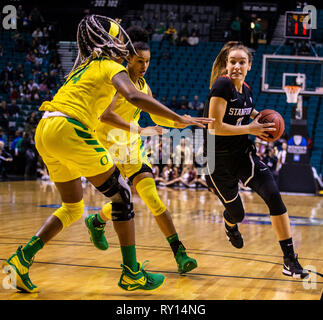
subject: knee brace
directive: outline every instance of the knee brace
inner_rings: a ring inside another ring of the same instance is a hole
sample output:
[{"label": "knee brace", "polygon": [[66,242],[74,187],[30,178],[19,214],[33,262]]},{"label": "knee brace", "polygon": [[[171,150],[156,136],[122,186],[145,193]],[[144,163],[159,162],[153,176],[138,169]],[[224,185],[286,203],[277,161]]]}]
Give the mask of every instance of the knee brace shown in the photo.
[{"label": "knee brace", "polygon": [[145,178],[140,181],[136,184],[136,189],[138,193],[141,198],[152,212],[154,216],[156,216],[160,215],[166,211],[166,207],[165,206],[161,200],[158,194],[154,179],[152,178]]},{"label": "knee brace", "polygon": [[223,215],[225,219],[226,220],[230,223],[234,224],[242,222],[244,218],[245,214],[242,202],[241,201],[240,196],[238,196],[234,201],[225,204],[225,210]]},{"label": "knee brace", "polygon": [[131,198],[131,192],[130,188],[121,175],[119,170],[116,167],[115,170],[112,174],[107,181],[100,186],[95,188],[99,191],[104,195],[112,200],[111,205],[111,217],[113,221],[126,221],[131,219],[134,217],[133,206]]},{"label": "knee brace", "polygon": [[83,198],[80,202],[74,203],[62,203],[62,206],[53,213],[61,222],[63,226],[63,229],[69,226],[74,222],[78,220],[82,217],[84,209],[84,201]]}]

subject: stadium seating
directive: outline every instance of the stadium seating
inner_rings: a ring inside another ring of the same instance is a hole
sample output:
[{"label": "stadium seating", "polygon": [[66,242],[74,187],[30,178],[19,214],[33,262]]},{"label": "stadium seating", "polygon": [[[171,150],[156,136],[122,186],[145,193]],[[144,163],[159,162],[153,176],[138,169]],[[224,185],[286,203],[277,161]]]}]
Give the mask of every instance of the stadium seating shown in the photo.
[{"label": "stadium seating", "polygon": [[[223,43],[208,42],[201,42],[197,46],[191,47],[170,46],[168,42],[150,42],[152,58],[149,69],[146,75],[146,79],[156,97],[160,100],[164,97],[170,102],[171,97],[175,95],[179,100],[182,95],[185,95],[188,101],[193,100],[194,95],[198,95],[201,101],[205,101],[209,90],[209,80],[213,62],[223,45]],[[286,103],[286,96],[281,94],[270,94],[262,93],[260,89],[260,77],[262,65],[262,54],[270,54],[276,51],[278,47],[270,45],[260,45],[253,56],[253,65],[251,71],[247,74],[246,82],[252,87],[254,100],[257,110],[261,111],[268,108],[273,109],[281,113],[285,120],[286,133],[290,127],[290,121],[292,114],[292,105]],[[308,98],[304,98],[304,105],[307,109],[308,123],[308,131],[309,137],[313,139],[314,145],[311,159],[311,163],[319,173],[323,173],[323,163],[322,159],[323,149],[323,127],[317,124],[323,122],[323,98],[316,96],[312,96]],[[142,112],[141,125],[154,125],[149,116]],[[283,46],[280,50],[281,54],[291,54],[291,48],[288,46]],[[166,48],[169,48],[169,59],[165,60],[159,59]],[[309,74],[315,74],[316,70],[312,70],[310,66],[305,72]],[[178,110],[194,115],[191,110]],[[318,51],[322,55],[323,51]]]}]

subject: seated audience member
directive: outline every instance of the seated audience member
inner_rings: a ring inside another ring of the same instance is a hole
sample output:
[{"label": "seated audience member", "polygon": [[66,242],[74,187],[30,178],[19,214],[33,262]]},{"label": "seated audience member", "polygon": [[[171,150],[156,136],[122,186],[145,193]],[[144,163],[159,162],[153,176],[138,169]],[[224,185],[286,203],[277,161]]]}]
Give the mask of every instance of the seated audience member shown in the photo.
[{"label": "seated audience member", "polygon": [[3,179],[7,179],[7,164],[13,160],[11,154],[5,151],[4,148],[4,142],[2,141],[0,141],[0,172],[1,176]]}]

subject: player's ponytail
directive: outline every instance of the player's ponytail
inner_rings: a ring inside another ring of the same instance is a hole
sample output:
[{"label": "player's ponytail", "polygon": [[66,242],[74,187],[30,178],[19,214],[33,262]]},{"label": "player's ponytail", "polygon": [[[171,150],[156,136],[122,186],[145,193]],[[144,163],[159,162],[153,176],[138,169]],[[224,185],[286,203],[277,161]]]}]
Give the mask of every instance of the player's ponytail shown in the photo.
[{"label": "player's ponytail", "polygon": [[134,26],[130,27],[126,31],[132,43],[132,47],[128,45],[129,54],[132,55],[137,54],[138,51],[145,50],[150,50],[150,48],[148,44],[149,40],[149,36],[148,32],[144,29],[140,27]]},{"label": "player's ponytail", "polygon": [[209,88],[211,89],[216,80],[221,76],[225,75],[227,73],[226,68],[227,61],[230,51],[234,49],[240,49],[245,51],[248,55],[249,62],[253,61],[252,60],[252,56],[250,52],[247,47],[242,44],[241,42],[235,41],[230,41],[225,44],[216,58],[213,64],[211,73],[210,82],[210,86]]}]

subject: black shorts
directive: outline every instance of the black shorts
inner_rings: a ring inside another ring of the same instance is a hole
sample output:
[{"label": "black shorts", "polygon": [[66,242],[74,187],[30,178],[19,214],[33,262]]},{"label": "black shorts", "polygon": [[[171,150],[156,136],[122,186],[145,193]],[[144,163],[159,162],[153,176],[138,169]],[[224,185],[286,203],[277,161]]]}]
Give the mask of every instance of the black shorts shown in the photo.
[{"label": "black shorts", "polygon": [[247,187],[249,183],[252,189],[258,189],[254,186],[259,186],[270,179],[273,180],[272,174],[268,167],[260,159],[256,154],[254,145],[252,145],[244,151],[233,153],[219,155],[215,153],[213,168],[214,168],[213,172],[210,172],[210,165],[208,168],[209,175],[206,175],[206,181],[210,190],[218,195],[223,204],[232,202],[238,198],[238,185],[240,180]]}]

